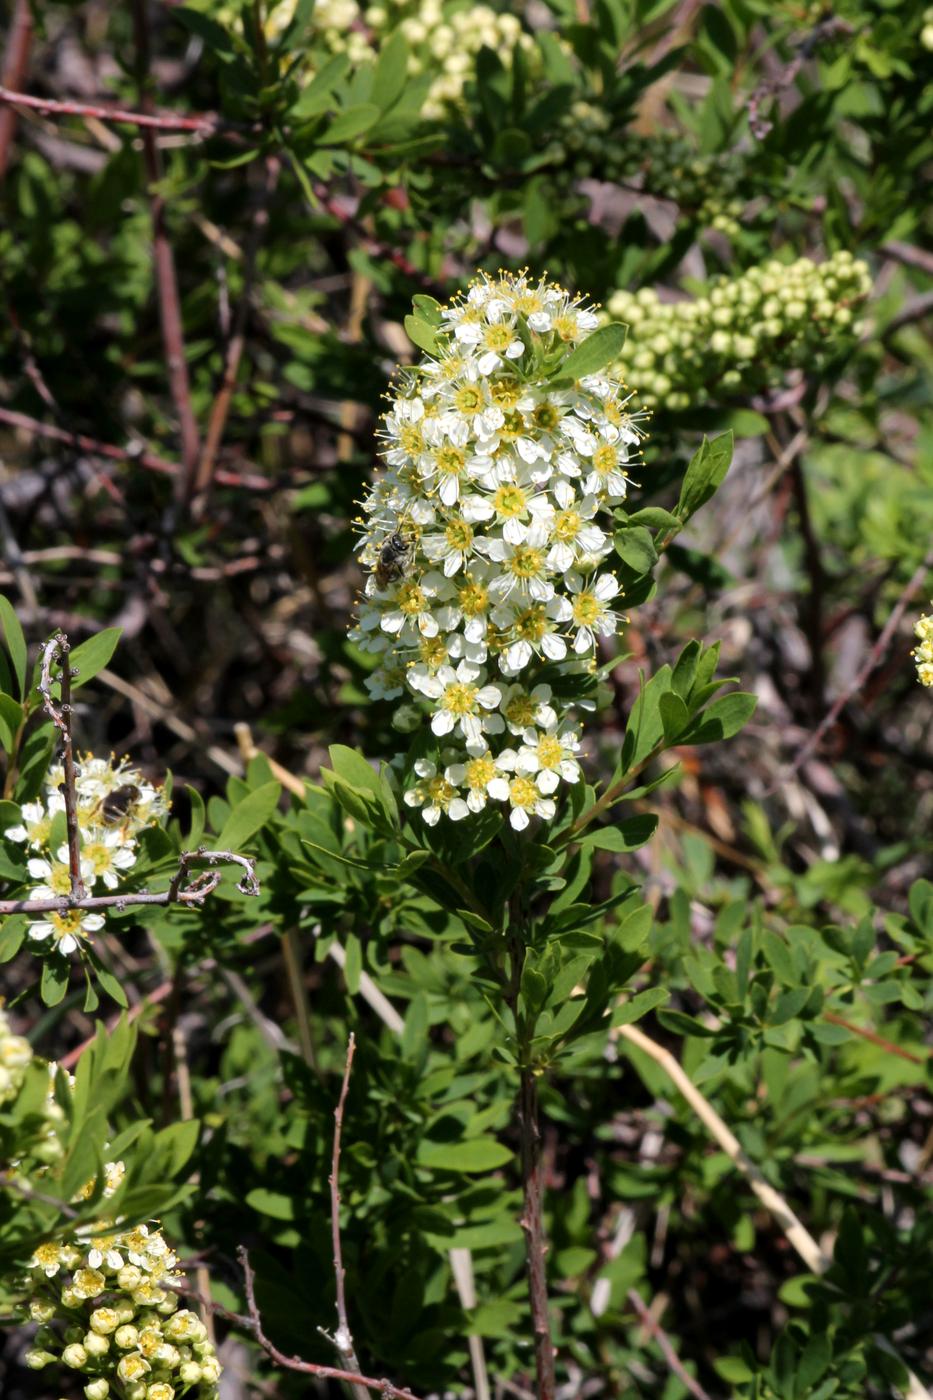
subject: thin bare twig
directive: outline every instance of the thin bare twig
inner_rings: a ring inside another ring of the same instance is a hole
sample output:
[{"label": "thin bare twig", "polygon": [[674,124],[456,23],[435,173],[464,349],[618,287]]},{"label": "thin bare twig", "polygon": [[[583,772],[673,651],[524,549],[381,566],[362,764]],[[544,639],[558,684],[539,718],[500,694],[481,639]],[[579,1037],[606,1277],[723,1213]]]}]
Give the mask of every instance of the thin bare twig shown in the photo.
[{"label": "thin bare twig", "polygon": [[[108,443],[43,422],[21,412],[0,407],[0,422],[48,440],[60,442],[88,453],[89,455],[120,462],[134,462],[147,469],[164,475],[177,476],[184,470],[180,464],[132,446],[122,447]],[[268,491],[276,484],[268,478],[258,475],[235,472],[224,469],[215,472],[214,477],[219,483],[251,490]]]},{"label": "thin bare twig", "polygon": [[0,106],[28,108],[47,115],[62,116],[76,116],[130,125],[143,129],[151,129],[164,132],[190,132],[207,136],[215,134],[222,130],[219,118],[211,114],[186,117],[175,114],[155,114],[151,112],[135,112],[110,106],[48,99],[15,91],[4,85],[0,87]]},{"label": "thin bare twig", "polygon": [[64,913],[75,910],[123,909],[140,905],[164,906],[176,903],[199,906],[221,883],[220,871],[206,871],[194,876],[189,885],[183,886],[182,882],[190,874],[190,866],[197,861],[203,861],[211,865],[237,863],[246,871],[236,887],[244,895],[258,896],[260,887],[252,860],[235,852],[199,849],[180,853],[179,866],[167,890],[159,892],[141,891],[120,891],[105,896],[63,897],[43,899],[0,900],[0,916],[21,913]]},{"label": "thin bare twig", "polygon": [[824,718],[804,744],[787,770],[783,773],[780,781],[784,781],[798,772],[814,753],[845,707],[855,694],[862,690],[870,676],[883,659],[907,609],[920,589],[929,572],[933,569],[933,548],[931,548],[908,582],[891,612],[884,627],[862,666],[852,681],[838,696]]},{"label": "thin bare twig", "polygon": [[[18,89],[25,78],[32,38],[33,26],[30,0],[16,0],[9,31],[9,35],[2,72],[3,92],[14,98],[19,95],[10,89]],[[0,181],[4,178],[9,160],[9,154],[16,126],[16,113],[12,107],[6,106],[0,112]]]},{"label": "thin bare twig", "polygon": [[673,1374],[677,1376],[688,1391],[699,1400],[711,1400],[707,1391],[687,1372],[676,1353],[666,1333],[636,1290],[631,1287],[626,1295],[638,1314],[643,1326],[657,1341],[666,1363]]},{"label": "thin bare twig", "polygon": [[13,1174],[0,1176],[4,1189],[12,1189],[25,1199],[54,1207],[64,1216],[69,1219],[77,1219],[80,1213],[66,1202],[38,1190],[34,1187],[26,1184],[20,1178]]},{"label": "thin bare twig", "polygon": [[[175,501],[181,505],[187,503],[193,488],[199,452],[199,434],[192,404],[186,357],[182,316],[174,256],[167,229],[165,197],[156,189],[162,177],[161,158],[152,127],[144,127],[142,131],[143,158],[150,194],[154,262],[163,342],[167,363],[170,390],[179,422],[184,471],[176,477]],[[143,109],[151,112],[151,98],[148,91],[150,56],[145,0],[134,0],[133,12],[140,100]]]},{"label": "thin bare twig", "polygon": [[279,180],[281,164],[277,157],[271,156],[267,159],[265,184],[253,214],[251,231],[245,252],[243,288],[227,348],[222,379],[211,409],[203,446],[197,466],[193,489],[196,496],[208,490],[214,475],[217,454],[226,424],[245,342],[246,321],[251,300],[258,252],[269,221],[269,204]]},{"label": "thin bare twig", "polygon": [[[332,1155],[332,1168],[329,1180],[330,1187],[333,1258],[336,1286],[337,1331],[332,1335],[322,1328],[318,1329],[333,1344],[348,1370],[359,1373],[360,1369],[349,1325],[345,1292],[345,1269],[343,1264],[339,1213],[340,1209],[339,1172],[343,1118],[356,1044],[354,1034],[350,1032],[341,1091],[334,1113],[335,1126]],[[355,1382],[351,1387],[358,1400],[366,1400],[366,1387]]]},{"label": "thin bare twig", "polygon": [[241,1245],[237,1251],[240,1264],[243,1270],[248,1313],[247,1319],[228,1312],[214,1304],[215,1309],[252,1333],[256,1341],[277,1364],[285,1369],[343,1382],[379,1392],[389,1400],[417,1400],[409,1389],[397,1387],[387,1379],[378,1379],[341,1369],[304,1361],[297,1357],[289,1357],[280,1351],[264,1334],[255,1296],[255,1282],[247,1251]]}]

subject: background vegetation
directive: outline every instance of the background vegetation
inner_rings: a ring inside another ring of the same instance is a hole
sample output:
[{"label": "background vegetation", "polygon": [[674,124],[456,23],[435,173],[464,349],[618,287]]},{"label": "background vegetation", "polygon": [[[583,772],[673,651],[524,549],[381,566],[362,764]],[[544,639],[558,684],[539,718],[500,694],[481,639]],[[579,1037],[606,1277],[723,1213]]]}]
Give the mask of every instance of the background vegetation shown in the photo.
[{"label": "background vegetation", "polygon": [[[328,1174],[349,1029],[357,1040],[343,1123],[342,1230],[348,1308],[360,1368],[423,1395],[534,1388],[511,1031],[496,1008],[482,917],[420,874],[421,829],[394,826],[391,782],[358,758],[389,760],[403,744],[364,683],[372,661],[346,637],[361,572],[353,556],[356,504],[376,462],[379,403],[394,365],[417,357],[404,327],[415,294],[445,299],[480,269],[544,269],[628,325],[623,372],[652,417],[635,506],[656,514],[621,524],[618,551],[631,622],[610,645],[587,737],[586,775],[605,789],[651,758],[618,827],[600,827],[550,879],[537,1021],[548,1281],[561,1396],[922,1396],[932,1374],[928,1198],[933,1150],[928,1041],[933,893],[927,879],[933,789],[928,696],[913,678],[910,628],[933,588],[933,345],[931,12],[912,0],[842,0],[841,4],[547,0],[497,11],[426,3],[32,4],[7,5],[0,114],[0,529],[5,647],[0,737],[7,754],[2,829],[39,793],[57,741],[33,682],[41,645],[57,629],[90,644],[73,715],[78,750],[124,754],[154,783],[172,773],[172,823],[147,832],[127,887],[165,889],[182,851],[202,844],[254,857],[262,894],[239,893],[234,870],[201,905],[110,910],[89,962],[44,956],[14,913],[0,929],[6,1017],[40,1057],[85,1068],[86,1089],[57,1091],[67,1126],[54,1190],[34,1152],[47,1079],[0,1107],[0,1186],[25,1160],[41,1198],[0,1191],[0,1261],[7,1276],[0,1387],[10,1398],[81,1395],[84,1376],[29,1368],[15,1275],[40,1240],[74,1231],[73,1195],[120,1139],[128,1184],[108,1200],[100,1176],[86,1217],[159,1218],[202,1292],[242,1322],[212,1314],[226,1397],[306,1394],[317,1382],[265,1356],[249,1330],[240,1246],[248,1249],[266,1336],[286,1355],[333,1366],[334,1277]],[[687,712],[715,667],[758,702],[708,730]],[[714,497],[716,469],[684,509],[683,476],[703,440],[733,433],[734,461]],[[477,843],[433,849],[431,858],[491,882],[505,878]],[[0,873],[8,901],[29,891],[22,844],[5,838]],[[546,1020],[583,984],[588,1012],[572,1038]],[[760,1182],[804,1223],[802,1239]]]}]

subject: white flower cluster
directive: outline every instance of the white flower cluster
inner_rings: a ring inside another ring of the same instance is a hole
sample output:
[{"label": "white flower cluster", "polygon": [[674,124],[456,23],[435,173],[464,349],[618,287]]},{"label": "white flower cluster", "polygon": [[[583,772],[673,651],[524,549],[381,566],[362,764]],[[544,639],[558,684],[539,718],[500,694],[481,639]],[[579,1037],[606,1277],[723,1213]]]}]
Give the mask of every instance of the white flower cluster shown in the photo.
[{"label": "white flower cluster", "polygon": [[[25,1363],[37,1371],[55,1362],[87,1376],[84,1393],[88,1400],[103,1400],[112,1393],[129,1400],[175,1400],[176,1396],[216,1397],[221,1369],[203,1323],[192,1311],[178,1308],[178,1296],[164,1285],[182,1281],[176,1257],[159,1231],[142,1224],[129,1231],[98,1225],[85,1227],[71,1239],[44,1242],[35,1251],[18,1290],[26,1295],[22,1310],[40,1327]],[[113,1193],[123,1176],[123,1163],[108,1163],[105,1196]]]},{"label": "white flower cluster", "polygon": [[538,670],[549,663],[594,663],[596,640],[616,633],[621,587],[606,561],[612,547],[610,510],[627,496],[628,471],[644,434],[619,380],[599,372],[576,382],[561,378],[561,364],[598,324],[596,313],[557,285],[519,275],[482,276],[440,313],[435,353],[396,382],[384,423],[386,471],[374,483],[364,503],[360,560],[370,570],[352,638],[381,662],[366,683],[374,699],[414,696],[422,705],[400,707],[397,727],[415,728],[427,711],[432,733],[449,748],[414,765],[417,781],[404,797],[433,825],[443,813],[455,821],[482,810],[490,799],[508,804],[513,828],[524,829],[533,813],[550,819],[558,783],[578,781],[580,731]]},{"label": "white flower cluster", "polygon": [[[124,760],[104,759],[85,755],[76,765],[77,818],[81,838],[80,871],[88,894],[114,890],[137,859],[137,837],[142,829],[160,821],[168,812],[164,794]],[[69,895],[71,886],[68,853],[61,822],[55,820],[65,809],[63,768],[59,764],[49,771],[43,799],[22,805],[22,822],[4,832],[5,839],[24,844],[31,853],[26,863],[29,876],[38,882],[30,891],[28,899],[45,900]],[[104,916],[79,910],[43,914],[30,924],[28,932],[33,940],[48,941],[64,955],[78,949],[80,941],[103,926]],[[60,838],[52,851],[53,830]]]},{"label": "white flower cluster", "polygon": [[919,642],[918,646],[912,653],[916,664],[918,681],[925,687],[933,687],[933,614],[921,616],[915,624],[915,634]]}]

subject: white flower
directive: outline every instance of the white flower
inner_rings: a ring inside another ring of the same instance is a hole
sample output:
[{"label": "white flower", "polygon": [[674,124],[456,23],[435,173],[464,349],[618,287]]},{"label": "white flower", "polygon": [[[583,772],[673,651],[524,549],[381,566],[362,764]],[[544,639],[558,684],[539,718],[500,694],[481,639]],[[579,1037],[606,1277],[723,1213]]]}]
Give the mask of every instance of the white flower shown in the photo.
[{"label": "white flower", "polygon": [[566,576],[566,585],[572,597],[560,599],[554,614],[562,621],[570,622],[576,630],[572,647],[576,653],[581,654],[594,649],[596,636],[612,636],[617,629],[617,617],[608,604],[622,592],[618,581],[612,574],[604,574],[586,583],[579,574],[571,573]]},{"label": "white flower", "polygon": [[510,639],[499,659],[500,671],[508,676],[517,674],[532,662],[537,655],[542,655],[549,661],[563,660],[567,654],[566,642],[556,629],[556,622],[548,613],[549,604],[513,601],[497,606],[492,613],[492,621]]},{"label": "white flower", "polygon": [[441,575],[427,575],[418,580],[404,579],[394,587],[394,597],[387,610],[382,613],[380,625],[384,631],[404,641],[416,641],[419,636],[434,637],[446,624],[446,615],[439,604],[439,586],[444,582]]},{"label": "white flower", "polygon": [[574,756],[580,746],[579,732],[572,728],[565,727],[556,732],[537,733],[533,728],[525,731],[524,740],[518,751],[516,768],[519,773],[538,774],[538,784],[541,791],[546,794],[552,793],[558,787],[560,778],[571,783],[577,782],[581,776],[579,764]]},{"label": "white flower", "polygon": [[498,599],[508,598],[515,590],[538,601],[547,601],[554,596],[555,588],[548,575],[547,550],[549,540],[547,524],[536,518],[521,543],[511,543],[504,538],[484,540],[484,552],[489,559],[499,565],[501,570],[490,584],[490,593]]},{"label": "white flower", "polygon": [[437,703],[431,722],[432,733],[440,737],[459,729],[469,744],[481,744],[483,732],[500,732],[503,727],[502,717],[494,712],[501,699],[501,688],[491,684],[482,684],[483,673],[482,668],[462,659],[455,670],[448,666],[442,666],[435,675],[419,678],[418,689]]},{"label": "white flower", "polygon": [[442,534],[424,536],[422,542],[426,558],[433,563],[442,563],[444,576],[451,577],[466,566],[474,552],[475,540],[473,526],[465,515],[453,516],[447,521]]},{"label": "white flower", "polygon": [[480,812],[486,807],[490,787],[501,775],[496,758],[487,750],[465,761],[450,765],[445,770],[445,777],[452,786],[466,789],[467,793],[466,802],[471,812]]},{"label": "white flower", "polygon": [[420,781],[405,793],[403,799],[406,805],[422,809],[422,817],[428,825],[435,826],[444,812],[454,821],[460,820],[469,815],[470,809],[466,801],[459,797],[453,784],[443,775],[438,773],[436,765],[429,760],[419,759],[413,766]]},{"label": "white flower", "polygon": [[59,792],[50,793],[48,808],[38,801],[23,804],[21,808],[22,824],[8,828],[4,833],[5,838],[20,843],[24,842],[39,850],[47,845],[51,828],[52,817],[58,812],[65,810],[64,798]]},{"label": "white flower", "polygon": [[570,570],[581,555],[597,556],[607,553],[611,547],[608,537],[599,527],[591,523],[599,507],[595,494],[577,498],[570,483],[559,479],[553,486],[552,493],[559,507],[551,522],[552,544],[548,554],[548,566],[561,574]]},{"label": "white flower", "polygon": [[628,482],[624,467],[628,460],[628,452],[617,444],[604,442],[593,449],[589,473],[584,478],[584,489],[608,501],[616,501],[624,499],[627,494]]},{"label": "white flower", "polygon": [[508,801],[511,808],[509,821],[513,829],[522,830],[528,827],[531,815],[538,815],[550,821],[556,814],[556,805],[542,790],[539,779],[520,774],[508,780],[504,777],[493,780],[488,787],[489,795],[497,800]]},{"label": "white flower", "polygon": [[557,713],[551,704],[552,694],[551,687],[545,684],[538,684],[530,692],[518,684],[513,684],[504,691],[500,703],[500,710],[504,717],[508,731],[515,735],[523,735],[525,731],[536,726],[545,729],[555,728],[558,723]]},{"label": "white flower", "polygon": [[54,912],[29,925],[27,932],[29,937],[37,941],[52,940],[61,954],[68,955],[76,950],[87,936],[103,927],[105,921],[103,916],[81,910],[71,910],[63,912]]},{"label": "white flower", "polygon": [[[108,889],[116,889],[120,882],[120,873],[129,869],[137,862],[135,842],[128,838],[122,827],[102,828],[86,835],[81,850],[81,870],[86,882],[93,883],[100,879]],[[58,853],[59,860],[67,859],[67,847],[62,847]]]}]

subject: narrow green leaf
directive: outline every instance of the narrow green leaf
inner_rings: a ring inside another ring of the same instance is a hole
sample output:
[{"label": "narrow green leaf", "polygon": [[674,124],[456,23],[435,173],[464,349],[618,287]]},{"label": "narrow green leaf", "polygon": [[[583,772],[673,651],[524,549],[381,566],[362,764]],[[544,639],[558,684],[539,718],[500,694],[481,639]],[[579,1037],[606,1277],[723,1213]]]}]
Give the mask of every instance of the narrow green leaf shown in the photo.
[{"label": "narrow green leaf", "polygon": [[436,351],[436,338],[434,330],[424,321],[412,315],[407,315],[404,320],[404,330],[413,344],[427,353],[433,355]]},{"label": "narrow green leaf", "polygon": [[677,512],[683,521],[687,520],[704,504],[711,498],[726,475],[732,459],[733,447],[733,435],[730,431],[710,441],[706,437],[688,466],[682,486]]},{"label": "narrow green leaf", "polygon": [[380,115],[380,108],[373,103],[362,103],[342,111],[327,128],[319,139],[321,145],[330,146],[352,141],[374,125]]},{"label": "narrow green leaf", "polygon": [[625,341],[626,327],[619,323],[612,323],[595,330],[558,365],[552,377],[577,380],[592,375],[618,359]]},{"label": "narrow green leaf", "polygon": [[276,810],[282,787],[276,782],[270,782],[256,789],[232,810],[214,844],[216,849],[240,852],[253,835],[264,826]]},{"label": "narrow green leaf", "polygon": [[0,622],[18,683],[20,698],[25,696],[26,675],[28,654],[24,633],[11,603],[4,595],[0,595]]},{"label": "narrow green leaf", "polygon": [[114,653],[123,630],[115,627],[104,629],[73,649],[70,654],[70,663],[73,671],[78,671],[72,681],[72,690],[79,688],[94,678],[100,671],[106,667]]},{"label": "narrow green leaf", "polygon": [[469,1140],[445,1143],[434,1142],[423,1138],[417,1149],[417,1162],[423,1166],[460,1173],[484,1172],[504,1165],[512,1160],[513,1154],[510,1149],[491,1137],[480,1137]]}]

